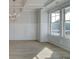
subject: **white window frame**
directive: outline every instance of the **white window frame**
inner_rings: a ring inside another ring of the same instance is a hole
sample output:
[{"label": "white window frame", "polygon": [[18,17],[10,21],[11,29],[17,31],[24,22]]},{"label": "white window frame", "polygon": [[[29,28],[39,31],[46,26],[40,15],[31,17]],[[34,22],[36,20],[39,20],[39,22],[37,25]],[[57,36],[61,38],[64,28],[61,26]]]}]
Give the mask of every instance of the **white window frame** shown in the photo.
[{"label": "white window frame", "polygon": [[[61,10],[57,10],[55,11],[54,11],[50,13],[49,14],[49,24],[50,28],[49,26],[50,31],[49,29],[50,35],[52,35],[51,33],[51,16],[52,18],[51,13],[53,13],[57,11],[61,12],[59,11]],[[59,35],[53,35],[54,36],[60,36],[60,29],[59,31]],[[60,26],[60,25],[59,24],[59,26]]]},{"label": "white window frame", "polygon": [[64,18],[63,25],[64,30],[63,28],[64,32],[63,33],[64,36],[62,37],[66,38],[68,37],[65,37],[66,33],[65,35],[65,30],[64,26],[65,22],[65,8],[69,7],[71,6],[66,6],[68,7],[63,8],[64,10],[63,9],[64,14]]},{"label": "white window frame", "polygon": [[[60,10],[60,35],[59,36],[66,38],[65,35],[64,25],[65,21],[65,8],[69,7],[71,6],[67,6],[61,9]],[[50,12],[49,15],[49,27],[50,25],[49,30],[51,36],[51,13],[52,13],[54,12]],[[57,35],[52,35],[55,36]],[[57,10],[56,9],[56,11],[57,11]]]}]

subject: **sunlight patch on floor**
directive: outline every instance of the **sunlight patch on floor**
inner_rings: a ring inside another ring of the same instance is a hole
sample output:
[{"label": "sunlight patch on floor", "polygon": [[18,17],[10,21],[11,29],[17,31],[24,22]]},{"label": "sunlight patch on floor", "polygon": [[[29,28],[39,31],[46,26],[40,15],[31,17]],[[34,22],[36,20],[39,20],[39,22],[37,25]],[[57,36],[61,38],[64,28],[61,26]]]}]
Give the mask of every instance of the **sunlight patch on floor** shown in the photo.
[{"label": "sunlight patch on floor", "polygon": [[46,47],[36,55],[33,59],[44,59],[52,57],[51,56],[54,52],[48,48]]}]

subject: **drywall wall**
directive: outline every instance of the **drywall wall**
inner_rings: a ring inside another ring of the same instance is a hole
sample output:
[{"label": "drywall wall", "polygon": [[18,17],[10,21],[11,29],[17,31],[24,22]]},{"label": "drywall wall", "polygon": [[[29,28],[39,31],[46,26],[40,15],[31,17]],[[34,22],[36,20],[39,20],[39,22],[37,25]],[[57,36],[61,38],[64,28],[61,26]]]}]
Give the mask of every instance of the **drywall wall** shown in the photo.
[{"label": "drywall wall", "polygon": [[[17,16],[15,23],[10,23],[10,40],[13,40],[11,39],[16,40],[36,40],[37,36],[36,37],[36,33],[39,33],[35,31],[37,31],[36,26],[38,29],[38,31],[40,27],[38,27],[40,26],[35,23],[37,22],[36,19],[37,16],[35,10],[39,8],[42,8],[44,4],[45,3],[49,0],[38,0],[40,1],[36,0],[27,0],[25,3],[25,4],[20,15]],[[38,36],[40,36],[39,34]],[[39,21],[39,20],[38,19],[38,21]]]},{"label": "drywall wall", "polygon": [[37,37],[38,41],[43,42],[47,42],[48,40],[48,13],[41,9],[40,8],[37,12],[37,16],[38,14],[37,19]]},{"label": "drywall wall", "polygon": [[36,20],[37,18],[36,22],[37,26],[36,24],[36,38],[39,42],[40,40],[40,15],[41,17],[40,13],[41,15],[40,10],[39,8],[37,11],[36,9]]},{"label": "drywall wall", "polygon": [[47,42],[48,40],[48,13],[41,9],[41,15],[40,28],[40,41],[43,42]]},{"label": "drywall wall", "polygon": [[49,42],[56,45],[57,46],[62,47],[60,48],[64,48],[64,49],[69,51],[70,49],[70,39],[67,39],[63,37],[57,36],[53,36],[49,35]]},{"label": "drywall wall", "polygon": [[10,25],[9,29],[10,33],[9,35],[10,39],[11,40],[36,40],[36,17],[35,12],[31,10],[26,10],[28,11],[23,11],[20,16],[18,16],[15,22],[10,22],[9,26]]}]

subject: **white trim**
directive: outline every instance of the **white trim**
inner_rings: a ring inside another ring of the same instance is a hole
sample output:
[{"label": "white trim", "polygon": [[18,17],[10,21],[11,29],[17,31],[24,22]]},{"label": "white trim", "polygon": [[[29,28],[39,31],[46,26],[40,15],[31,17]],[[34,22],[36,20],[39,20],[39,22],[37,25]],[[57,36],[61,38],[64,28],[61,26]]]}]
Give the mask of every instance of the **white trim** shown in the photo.
[{"label": "white trim", "polygon": [[[63,37],[65,38],[65,33],[64,28],[65,16],[65,8],[70,6],[67,6],[61,9],[60,10],[60,35],[58,36]],[[51,35],[51,13],[54,13],[52,12],[50,13],[49,14],[49,24],[50,28],[49,26],[50,30],[49,32]],[[57,10],[56,9],[56,11],[57,11]],[[54,12],[55,12],[55,11],[54,10]]]},{"label": "white trim", "polygon": [[60,27],[61,25],[60,29],[61,37],[64,37],[64,27],[65,15],[65,9],[62,9],[60,13],[61,14],[60,17]]}]

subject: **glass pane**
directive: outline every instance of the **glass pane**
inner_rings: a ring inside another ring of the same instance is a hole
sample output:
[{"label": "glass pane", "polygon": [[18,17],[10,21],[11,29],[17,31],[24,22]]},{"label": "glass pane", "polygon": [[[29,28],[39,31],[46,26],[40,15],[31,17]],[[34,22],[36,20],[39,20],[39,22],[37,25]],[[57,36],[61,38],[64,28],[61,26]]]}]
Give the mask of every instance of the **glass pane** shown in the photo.
[{"label": "glass pane", "polygon": [[61,15],[60,14],[60,11],[56,11],[55,14],[57,16]]},{"label": "glass pane", "polygon": [[55,16],[55,13],[52,13],[52,16]]},{"label": "glass pane", "polygon": [[70,12],[67,12],[65,16],[65,20],[70,20]]},{"label": "glass pane", "polygon": [[56,16],[56,20],[57,22],[60,18],[60,16]]},{"label": "glass pane", "polygon": [[65,36],[66,38],[70,38],[70,8],[68,7],[66,8],[65,9],[65,22],[64,26],[65,32]]},{"label": "glass pane", "polygon": [[58,35],[56,36],[60,35],[60,12],[56,11],[58,12],[51,13],[56,15],[54,16],[52,16],[51,21],[51,34],[54,35]]},{"label": "glass pane", "polygon": [[70,7],[66,7],[68,8],[65,8],[65,20],[70,20]]},{"label": "glass pane", "polygon": [[52,23],[55,22],[55,17],[52,17],[51,21]]},{"label": "glass pane", "polygon": [[59,23],[52,23],[51,26],[51,30],[52,28],[51,32],[54,34],[59,35],[59,30],[60,32],[59,28],[60,30],[59,25]]}]

